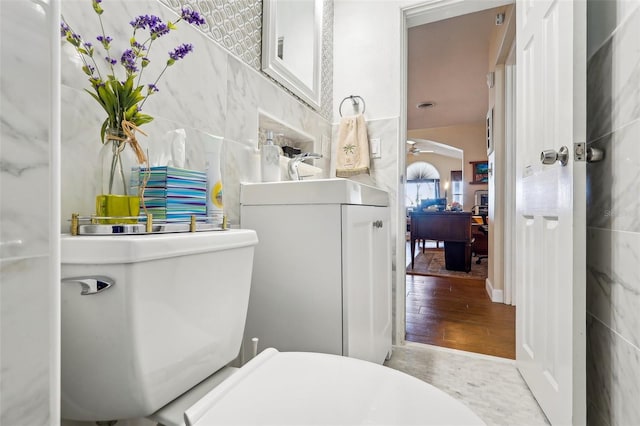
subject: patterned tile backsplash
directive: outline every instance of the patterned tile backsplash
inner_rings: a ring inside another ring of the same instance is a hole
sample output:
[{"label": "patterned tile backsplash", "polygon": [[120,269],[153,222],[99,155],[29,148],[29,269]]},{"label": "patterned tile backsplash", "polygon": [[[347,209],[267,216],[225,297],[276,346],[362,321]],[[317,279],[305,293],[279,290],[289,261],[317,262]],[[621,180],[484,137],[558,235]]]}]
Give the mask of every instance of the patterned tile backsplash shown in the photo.
[{"label": "patterned tile backsplash", "polygon": [[262,0],[159,0],[173,9],[178,11],[185,6],[189,7],[199,12],[206,19],[206,25],[201,27],[202,31],[211,36],[215,41],[240,58],[255,69],[259,70],[261,66]]}]

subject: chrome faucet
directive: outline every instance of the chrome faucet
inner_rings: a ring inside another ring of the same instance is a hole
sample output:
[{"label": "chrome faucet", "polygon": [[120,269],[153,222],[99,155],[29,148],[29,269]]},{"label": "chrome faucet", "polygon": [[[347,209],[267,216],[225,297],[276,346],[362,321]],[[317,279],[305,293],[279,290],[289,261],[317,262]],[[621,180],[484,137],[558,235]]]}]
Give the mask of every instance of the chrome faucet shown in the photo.
[{"label": "chrome faucet", "polygon": [[317,159],[322,158],[322,154],[312,153],[303,153],[297,155],[288,161],[288,170],[289,176],[291,180],[300,180],[298,168],[299,163],[306,159]]}]

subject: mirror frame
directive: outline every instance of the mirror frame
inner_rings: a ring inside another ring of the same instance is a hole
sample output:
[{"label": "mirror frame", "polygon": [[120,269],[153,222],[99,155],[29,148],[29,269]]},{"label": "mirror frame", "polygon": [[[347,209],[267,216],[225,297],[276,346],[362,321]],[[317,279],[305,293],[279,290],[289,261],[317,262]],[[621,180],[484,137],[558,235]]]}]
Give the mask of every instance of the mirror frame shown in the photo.
[{"label": "mirror frame", "polygon": [[277,44],[276,23],[278,0],[263,0],[262,56],[262,70],[267,74],[317,110],[321,109],[321,83],[322,39],[322,16],[323,0],[314,0],[314,19],[313,56],[314,60],[313,67],[313,83],[311,87],[302,82],[300,78],[291,72],[277,55]]}]

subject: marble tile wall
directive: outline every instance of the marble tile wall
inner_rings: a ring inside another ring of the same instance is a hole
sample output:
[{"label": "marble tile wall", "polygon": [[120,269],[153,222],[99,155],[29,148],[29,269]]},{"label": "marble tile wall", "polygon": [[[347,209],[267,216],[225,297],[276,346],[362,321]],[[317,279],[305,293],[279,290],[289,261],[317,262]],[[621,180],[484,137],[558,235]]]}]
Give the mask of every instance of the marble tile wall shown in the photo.
[{"label": "marble tile wall", "polygon": [[587,294],[587,380],[588,424],[595,425],[640,424],[640,407],[637,403],[640,391],[640,271],[640,199],[638,190],[640,182],[640,1],[609,1],[591,0],[588,4],[588,41],[587,102],[588,144],[605,150],[605,161],[588,165]]},{"label": "marble tile wall", "polygon": [[[239,224],[239,181],[259,181],[258,156],[258,119],[260,112],[314,137],[315,150],[321,149],[323,142],[331,139],[331,127],[328,121],[211,39],[200,31],[188,25],[181,25],[179,29],[157,40],[150,55],[152,63],[144,72],[150,80],[156,76],[167,52],[180,43],[194,44],[194,51],[168,69],[158,84],[160,90],[144,105],[144,112],[153,116],[154,121],[142,127],[148,136],[139,136],[142,146],[150,152],[158,148],[157,141],[167,137],[167,133],[182,127],[187,131],[186,168],[204,169],[203,148],[212,135],[224,137],[222,166],[225,209],[232,227]],[[62,232],[69,232],[67,220],[73,212],[92,214],[94,207],[94,196],[97,192],[97,178],[94,165],[100,148],[99,127],[105,117],[97,103],[83,91],[88,85],[78,64],[74,50],[65,43],[62,55],[62,102],[66,107],[62,112]],[[142,14],[153,14],[175,21],[175,13],[157,0],[148,0],[132,2],[120,0],[103,3],[106,31],[114,40],[113,48],[123,50],[131,35],[128,23],[133,17]],[[87,1],[70,0],[63,2],[62,13],[73,29],[87,39],[95,37],[98,24],[95,14]]]},{"label": "marble tile wall", "polygon": [[50,237],[50,198],[56,196],[50,181],[51,170],[57,169],[56,165],[50,163],[52,102],[50,97],[52,65],[49,53],[51,49],[52,16],[57,16],[55,2],[47,3],[35,0],[3,1],[0,5],[0,256],[0,425],[40,425],[57,423],[55,402],[58,396],[55,368],[51,367],[56,359],[57,337],[52,320],[54,314],[55,286],[60,284],[50,268],[58,253],[52,249],[57,242]]},{"label": "marble tile wall", "polygon": [[[178,13],[184,5],[200,12],[207,22],[201,29],[215,41],[255,70],[261,71],[262,37],[262,0],[229,0],[223,1],[181,0],[159,0],[173,9]],[[322,38],[323,42],[321,72],[321,89],[320,114],[328,120],[332,114],[333,80],[333,0],[323,0],[323,21]],[[283,90],[288,91],[284,86],[280,86]]]}]

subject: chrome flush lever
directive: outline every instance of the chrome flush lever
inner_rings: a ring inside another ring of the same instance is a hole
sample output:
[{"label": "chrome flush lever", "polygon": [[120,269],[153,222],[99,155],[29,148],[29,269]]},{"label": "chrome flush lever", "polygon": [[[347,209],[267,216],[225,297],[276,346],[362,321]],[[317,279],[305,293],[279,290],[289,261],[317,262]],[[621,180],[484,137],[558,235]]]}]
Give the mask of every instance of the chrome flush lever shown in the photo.
[{"label": "chrome flush lever", "polygon": [[76,283],[81,285],[82,290],[80,295],[89,295],[96,294],[108,289],[114,285],[116,281],[108,277],[102,276],[87,276],[85,277],[64,278],[60,281],[63,283]]}]

